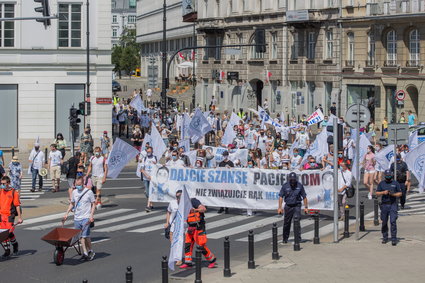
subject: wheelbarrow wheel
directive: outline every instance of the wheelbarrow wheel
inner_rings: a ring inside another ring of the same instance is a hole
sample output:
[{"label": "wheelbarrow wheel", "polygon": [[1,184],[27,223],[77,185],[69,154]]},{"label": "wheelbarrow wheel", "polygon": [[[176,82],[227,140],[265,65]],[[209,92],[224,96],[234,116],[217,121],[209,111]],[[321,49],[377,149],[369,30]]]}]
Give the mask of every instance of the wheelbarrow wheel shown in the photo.
[{"label": "wheelbarrow wheel", "polygon": [[54,258],[54,263],[58,266],[62,265],[64,260],[64,251],[62,247],[58,247],[58,249],[57,247],[54,253],[53,260]]}]

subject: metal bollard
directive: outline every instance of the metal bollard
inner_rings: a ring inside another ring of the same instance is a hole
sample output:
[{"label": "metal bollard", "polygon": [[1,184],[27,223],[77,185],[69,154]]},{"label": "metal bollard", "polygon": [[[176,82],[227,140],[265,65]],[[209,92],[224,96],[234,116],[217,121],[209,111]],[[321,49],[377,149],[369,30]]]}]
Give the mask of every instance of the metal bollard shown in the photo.
[{"label": "metal bollard", "polygon": [[202,283],[201,275],[202,263],[202,254],[201,249],[198,245],[196,252],[195,261],[196,272],[195,283]]},{"label": "metal bollard", "polygon": [[127,123],[126,128],[126,137],[128,140],[129,136],[129,130],[130,124]]},{"label": "metal bollard", "polygon": [[255,269],[254,252],[254,239],[253,230],[249,230],[248,239],[248,250],[249,252],[248,269]]},{"label": "metal bollard", "polygon": [[349,209],[348,204],[345,208],[345,212],[344,225],[344,238],[349,238],[350,234],[349,233]]},{"label": "metal bollard", "polygon": [[11,149],[12,157],[12,159],[14,155],[15,157],[15,149],[13,145]]},{"label": "metal bollard", "polygon": [[230,237],[226,236],[224,242],[224,266],[223,273],[224,277],[231,277],[230,260],[230,243],[229,238]]},{"label": "metal bollard", "polygon": [[379,206],[378,199],[375,195],[374,202],[374,224],[375,226],[379,226],[379,222],[378,213],[379,209],[378,204]]},{"label": "metal bollard", "polygon": [[364,203],[362,202],[360,202],[360,208],[359,206],[360,212],[360,219],[359,230],[361,231],[365,231],[364,216]]},{"label": "metal bollard", "polygon": [[273,223],[272,232],[272,244],[273,248],[272,253],[272,259],[275,260],[279,260],[279,256],[277,240],[278,233],[277,232],[277,224],[275,223]]},{"label": "metal bollard", "polygon": [[84,280],[81,282],[85,283],[88,283],[88,280]]},{"label": "metal bollard", "polygon": [[132,283],[133,281],[133,275],[132,268],[133,267],[129,266],[127,268],[126,277],[125,275],[126,279],[126,283]]},{"label": "metal bollard", "polygon": [[294,251],[300,251],[300,220],[298,218],[294,218],[294,245],[293,247]]},{"label": "metal bollard", "polygon": [[319,227],[319,214],[317,211],[314,215],[314,236],[313,243],[316,244],[320,244]]},{"label": "metal bollard", "polygon": [[168,265],[167,256],[163,256],[162,259],[161,265],[162,273],[162,283],[168,283]]}]

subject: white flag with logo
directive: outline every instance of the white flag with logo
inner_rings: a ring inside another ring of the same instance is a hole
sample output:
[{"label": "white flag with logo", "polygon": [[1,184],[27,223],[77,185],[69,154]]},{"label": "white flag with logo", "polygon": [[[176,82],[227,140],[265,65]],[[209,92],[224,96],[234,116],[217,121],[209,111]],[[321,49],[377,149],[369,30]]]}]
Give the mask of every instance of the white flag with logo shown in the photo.
[{"label": "white flag with logo", "polygon": [[183,184],[182,189],[182,193],[176,214],[173,220],[172,218],[174,228],[169,257],[168,264],[169,268],[174,271],[175,267],[174,268],[175,262],[182,260],[182,257],[185,239],[185,223],[192,207],[191,201],[185,186]]},{"label": "white flag with logo", "polygon": [[418,146],[418,131],[414,131],[416,132],[410,134],[408,143],[409,149],[410,151],[414,149],[414,148]]},{"label": "white flag with logo", "polygon": [[418,146],[408,153],[407,153],[405,157],[405,161],[408,166],[409,170],[413,173],[418,180],[419,182],[419,190],[422,192],[425,187],[425,141],[418,145]]},{"label": "white flag with logo", "polygon": [[181,140],[185,140],[190,138],[189,133],[189,127],[191,120],[188,114],[186,113],[184,113],[182,117],[181,135]]},{"label": "white flag with logo", "polygon": [[324,116],[321,110],[319,109],[318,109],[310,115],[307,119],[308,126],[310,126],[323,121],[324,120]]},{"label": "white flag with logo", "polygon": [[189,125],[189,135],[192,137],[191,140],[194,143],[198,142],[205,134],[213,130],[212,129],[212,128],[208,121],[204,116],[201,110],[197,109]]},{"label": "white flag with logo", "polygon": [[388,145],[388,146],[384,148],[379,152],[375,154],[375,159],[381,168],[385,170],[389,168],[391,159],[394,155],[394,145]]},{"label": "white flag with logo", "polygon": [[159,132],[156,127],[153,126],[151,129],[151,136],[150,134],[151,141],[151,145],[153,149],[153,155],[156,156],[157,160],[160,160],[163,154],[166,152],[167,148]]},{"label": "white flag with logo", "polygon": [[183,148],[184,150],[184,152],[188,152],[190,149],[190,140],[188,139],[184,140],[183,140],[179,142],[179,148]]},{"label": "white flag with logo", "polygon": [[145,108],[144,104],[140,96],[141,95],[138,95],[131,101],[130,106],[136,109],[139,115],[141,115],[142,111],[147,111],[147,108]]},{"label": "white flag with logo", "polygon": [[311,155],[315,157],[316,161],[319,161],[319,159],[328,154],[328,149],[327,138],[328,136],[326,131],[321,131],[317,136],[315,140],[309,147],[306,152],[304,156],[301,164],[304,165],[307,161],[308,156]]},{"label": "white flag with logo", "polygon": [[121,139],[117,138],[108,157],[107,163],[108,165],[108,178],[116,179],[122,170],[127,164],[130,161],[136,157],[139,151]]},{"label": "white flag with logo", "polygon": [[[372,144],[370,142],[364,134],[363,133],[360,137],[360,148],[359,146],[360,155],[359,153],[360,159],[360,163],[363,159],[367,152],[367,147]],[[361,173],[360,172],[356,166],[353,166],[356,164],[356,160],[357,156],[355,154],[353,161],[352,173],[354,178],[357,179],[357,174]]]}]

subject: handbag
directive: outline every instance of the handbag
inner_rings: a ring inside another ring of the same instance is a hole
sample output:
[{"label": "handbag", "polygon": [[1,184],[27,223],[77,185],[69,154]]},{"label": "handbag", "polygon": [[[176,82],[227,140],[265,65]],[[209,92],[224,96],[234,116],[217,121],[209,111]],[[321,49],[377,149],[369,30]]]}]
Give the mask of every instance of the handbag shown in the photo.
[{"label": "handbag", "polygon": [[170,234],[171,226],[175,219],[177,215],[175,215],[175,216],[170,224],[165,228],[164,229],[164,235],[166,239],[170,239]]},{"label": "handbag", "polygon": [[[354,187],[350,184],[351,185],[346,188],[346,192],[347,198],[351,198],[354,197],[355,193],[355,191]],[[341,174],[344,181],[345,184],[346,182],[346,181],[343,173],[341,170]]]}]

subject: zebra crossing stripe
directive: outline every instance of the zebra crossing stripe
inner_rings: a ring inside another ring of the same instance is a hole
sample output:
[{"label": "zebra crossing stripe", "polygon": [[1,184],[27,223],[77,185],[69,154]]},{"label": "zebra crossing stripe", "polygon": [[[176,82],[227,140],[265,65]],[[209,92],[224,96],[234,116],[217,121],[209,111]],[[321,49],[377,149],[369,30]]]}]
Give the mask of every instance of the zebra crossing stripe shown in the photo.
[{"label": "zebra crossing stripe", "polygon": [[42,216],[40,217],[27,219],[21,224],[18,226],[26,226],[32,224],[48,221],[50,221],[56,219],[60,219],[64,214],[64,212],[60,213],[59,213],[51,215]]},{"label": "zebra crossing stripe", "polygon": [[134,227],[143,225],[162,220],[165,222],[165,215],[158,215],[160,216],[149,217],[151,218],[146,218],[128,223],[117,225],[110,227],[98,229],[94,230],[97,232],[113,232],[123,230]]},{"label": "zebra crossing stripe", "polygon": [[[96,224],[94,229],[98,230],[96,228],[96,227],[113,223],[127,220],[145,216],[149,214],[155,214],[160,212],[161,211],[157,211],[148,213],[144,211],[143,212],[135,213],[131,213],[127,215],[109,219],[107,220],[96,220]],[[95,217],[96,219],[96,215],[95,213]]]}]

